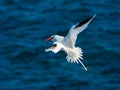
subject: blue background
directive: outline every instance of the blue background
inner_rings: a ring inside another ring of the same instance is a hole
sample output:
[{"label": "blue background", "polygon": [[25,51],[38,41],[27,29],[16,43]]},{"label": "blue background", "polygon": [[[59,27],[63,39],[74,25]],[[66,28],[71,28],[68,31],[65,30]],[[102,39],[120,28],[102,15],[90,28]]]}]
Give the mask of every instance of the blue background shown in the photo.
[{"label": "blue background", "polygon": [[[96,90],[120,90],[120,9],[120,0],[0,0],[0,90],[89,90],[87,89]],[[87,72],[83,70],[80,64],[67,63],[66,56],[64,52],[60,52],[56,54],[50,52],[46,53],[45,49],[53,43],[49,42],[49,43],[44,42],[45,38],[46,38],[54,34],[62,35],[66,35],[71,26],[89,17],[95,14],[97,15],[92,21],[89,26],[86,30],[79,34],[76,45],[83,49],[83,59],[84,57],[83,63],[87,66],[88,70]]]}]

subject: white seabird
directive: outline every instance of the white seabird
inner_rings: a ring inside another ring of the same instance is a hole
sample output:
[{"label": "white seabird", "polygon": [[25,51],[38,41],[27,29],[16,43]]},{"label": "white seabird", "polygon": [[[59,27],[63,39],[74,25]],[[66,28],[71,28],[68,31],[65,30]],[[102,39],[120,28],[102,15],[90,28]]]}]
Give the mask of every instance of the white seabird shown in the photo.
[{"label": "white seabird", "polygon": [[54,41],[53,45],[49,48],[45,50],[46,52],[51,51],[55,53],[59,52],[61,50],[65,51],[65,52],[67,55],[66,59],[68,60],[66,61],[73,63],[71,62],[77,63],[81,63],[81,64],[84,68],[87,72],[87,70],[86,66],[80,61],[84,58],[81,57],[83,56],[82,53],[82,49],[78,47],[75,47],[76,40],[79,33],[86,29],[88,25],[91,21],[96,15],[93,16],[86,19],[80,23],[76,23],[78,24],[72,26],[68,33],[66,37],[61,36],[57,35],[53,35],[45,40],[48,41],[52,41],[50,40]]}]

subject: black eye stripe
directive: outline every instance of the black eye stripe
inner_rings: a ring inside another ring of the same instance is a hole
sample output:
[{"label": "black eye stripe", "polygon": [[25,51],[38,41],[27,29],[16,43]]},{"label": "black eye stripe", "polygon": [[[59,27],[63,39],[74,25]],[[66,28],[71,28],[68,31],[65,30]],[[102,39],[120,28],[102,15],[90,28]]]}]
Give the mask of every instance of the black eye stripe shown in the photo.
[{"label": "black eye stripe", "polygon": [[53,39],[53,37],[50,38]]}]

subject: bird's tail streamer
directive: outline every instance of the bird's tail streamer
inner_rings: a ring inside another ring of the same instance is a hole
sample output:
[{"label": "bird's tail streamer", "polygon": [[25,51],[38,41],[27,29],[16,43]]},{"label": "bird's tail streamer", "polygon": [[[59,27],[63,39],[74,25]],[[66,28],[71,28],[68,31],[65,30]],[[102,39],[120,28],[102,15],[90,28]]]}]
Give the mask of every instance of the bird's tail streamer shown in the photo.
[{"label": "bird's tail streamer", "polygon": [[87,67],[83,64],[81,60],[80,59],[78,60],[86,71],[87,71]]},{"label": "bird's tail streamer", "polygon": [[82,49],[78,47],[75,48],[70,50],[66,50],[67,56],[66,58],[68,62],[75,63],[80,63],[86,71],[87,71],[87,70],[86,66],[80,61],[84,58],[81,57],[83,56],[82,53]]}]

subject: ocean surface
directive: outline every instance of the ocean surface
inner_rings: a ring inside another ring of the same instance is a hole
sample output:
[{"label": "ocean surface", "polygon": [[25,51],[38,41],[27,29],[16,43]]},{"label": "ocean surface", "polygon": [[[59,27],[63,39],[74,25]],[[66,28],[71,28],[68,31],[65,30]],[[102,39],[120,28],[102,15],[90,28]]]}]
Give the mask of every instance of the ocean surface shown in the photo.
[{"label": "ocean surface", "polygon": [[[0,90],[120,90],[120,9],[120,0],[0,0]],[[46,53],[45,50],[47,48],[53,43],[51,42],[45,42],[45,39],[50,36],[56,34],[65,36],[68,32],[72,25],[82,21],[90,16],[94,16],[92,15],[96,14],[96,16],[85,30],[79,34],[76,45],[82,48],[83,52],[83,58],[82,62],[87,66],[88,70],[87,72],[82,68],[81,64],[68,63],[66,59],[66,55],[63,51],[56,54],[49,52]]]}]

